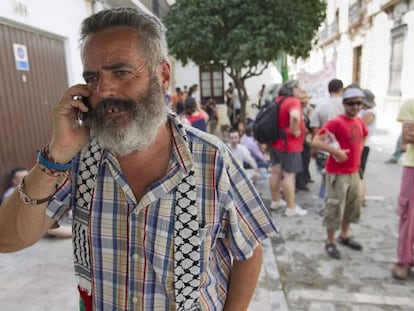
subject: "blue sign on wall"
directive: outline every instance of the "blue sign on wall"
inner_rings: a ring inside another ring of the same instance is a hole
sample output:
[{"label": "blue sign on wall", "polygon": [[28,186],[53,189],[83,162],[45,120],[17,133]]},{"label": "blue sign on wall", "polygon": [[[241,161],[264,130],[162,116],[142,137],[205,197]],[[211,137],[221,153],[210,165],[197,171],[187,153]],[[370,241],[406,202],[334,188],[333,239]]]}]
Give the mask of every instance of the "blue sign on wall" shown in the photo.
[{"label": "blue sign on wall", "polygon": [[29,62],[28,58],[27,49],[25,45],[19,44],[14,43],[13,46],[15,61],[17,71],[18,70],[25,71],[29,71]]}]

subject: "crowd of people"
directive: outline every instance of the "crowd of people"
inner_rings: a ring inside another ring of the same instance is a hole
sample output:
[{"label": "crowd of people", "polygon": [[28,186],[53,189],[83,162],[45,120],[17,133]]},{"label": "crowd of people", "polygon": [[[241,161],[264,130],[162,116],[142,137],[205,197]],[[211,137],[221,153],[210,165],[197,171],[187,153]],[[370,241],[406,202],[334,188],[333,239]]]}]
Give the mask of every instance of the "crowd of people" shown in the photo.
[{"label": "crowd of people", "polygon": [[[377,121],[375,95],[368,89],[363,89],[354,83],[346,87],[340,79],[332,79],[327,86],[330,97],[320,102],[310,104],[311,97],[301,88],[299,81],[291,80],[282,85],[275,100],[280,106],[279,125],[287,134],[285,139],[279,139],[268,145],[260,144],[255,140],[251,120],[245,124],[238,118],[232,118],[240,112],[234,109],[234,87],[230,82],[226,94],[230,130],[227,136],[228,146],[243,167],[252,170],[251,179],[268,178],[272,201],[268,209],[277,210],[284,207],[286,217],[307,216],[307,210],[295,203],[295,192],[300,191],[309,191],[308,183],[314,182],[311,176],[309,168],[311,157],[315,160],[317,171],[320,177],[319,197],[325,201],[323,224],[326,228],[326,236],[325,251],[331,258],[340,259],[341,255],[337,244],[359,251],[363,249],[362,245],[349,235],[350,225],[360,221],[361,207],[366,205],[366,184],[364,173],[368,162],[372,135],[375,130]],[[410,156],[408,152],[405,162],[403,181],[398,208],[400,216],[400,235],[397,251],[397,262],[391,273],[395,278],[405,279],[412,263],[412,252],[408,250],[414,243],[413,231],[414,215],[406,213],[412,210],[413,198],[407,187],[412,185],[411,169],[414,165],[410,160]],[[385,163],[396,163],[411,141],[406,118],[413,118],[409,109],[414,109],[411,103],[403,106],[402,113],[398,120],[405,124],[397,143],[396,150],[390,159]],[[259,91],[259,98],[263,97],[265,85]],[[338,229],[339,235],[334,237]]]},{"label": "crowd of people", "polygon": [[198,84],[193,84],[188,91],[186,86],[184,86],[182,91],[180,87],[176,87],[174,92],[171,97],[171,103],[168,101],[171,106],[172,110],[176,112],[183,122],[205,132],[208,132],[212,134],[216,133],[219,117],[216,103],[213,98],[210,98],[202,104],[197,100],[196,94],[198,90]]},{"label": "crowd of people", "polygon": [[[334,259],[342,258],[336,243],[360,252],[364,247],[349,235],[350,224],[359,222],[363,200],[363,172],[368,158],[369,144],[366,139],[375,127],[375,102],[373,93],[354,85],[344,88],[341,80],[335,79],[328,84],[330,98],[313,109],[309,104],[310,98],[295,79],[285,82],[280,89],[274,103],[280,105],[278,125],[286,135],[267,145],[260,145],[255,142],[251,126],[240,121],[240,97],[245,95],[230,83],[226,93],[229,121],[232,127],[228,134],[228,144],[208,132],[217,126],[218,116],[213,99],[201,104],[196,100],[197,84],[167,96],[172,81],[164,26],[157,18],[133,8],[115,8],[101,11],[85,19],[81,27],[81,54],[85,83],[69,86],[53,111],[53,128],[49,144],[40,150],[36,164],[19,176],[13,175],[11,188],[0,207],[0,252],[18,251],[35,243],[56,226],[65,214],[72,212],[74,267],[80,298],[80,305],[83,310],[129,309],[152,310],[156,309],[181,310],[246,310],[255,289],[262,264],[261,241],[278,235],[278,230],[253,183],[257,178],[268,178],[272,200],[269,210],[284,208],[286,217],[306,217],[308,211],[295,203],[296,190],[307,190],[306,184],[313,181],[308,170],[312,154],[318,163],[322,179],[320,195],[325,201],[323,224],[326,228],[325,252]],[[393,272],[394,277],[405,279],[413,263],[414,223],[414,100],[409,100],[403,106],[398,119],[402,124],[402,143],[407,152],[398,207],[400,219],[397,259]],[[91,115],[87,120],[78,120],[80,110]],[[253,169],[253,176],[246,174],[244,167]],[[88,97],[89,107],[78,97]]]}]

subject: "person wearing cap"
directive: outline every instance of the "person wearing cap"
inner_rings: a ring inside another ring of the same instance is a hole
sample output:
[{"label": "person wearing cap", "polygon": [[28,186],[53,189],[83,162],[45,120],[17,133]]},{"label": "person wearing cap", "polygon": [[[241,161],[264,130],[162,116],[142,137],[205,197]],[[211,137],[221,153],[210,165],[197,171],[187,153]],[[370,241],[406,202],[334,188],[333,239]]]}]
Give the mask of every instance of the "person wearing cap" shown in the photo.
[{"label": "person wearing cap", "polygon": [[[316,107],[313,112],[310,119],[310,126],[312,130],[312,137],[315,137],[318,132],[326,123],[328,121],[336,117],[344,112],[344,110],[342,102],[342,98],[344,90],[343,82],[339,79],[336,78],[329,81],[328,86],[329,97],[324,101],[320,102]],[[324,200],[326,192],[325,179],[325,171],[324,171],[327,158],[327,154],[318,150],[312,150],[312,157],[315,158],[315,162],[318,170],[321,174],[321,183],[319,191],[319,197]]]},{"label": "person wearing cap", "polygon": [[409,273],[411,268],[414,264],[413,250],[414,244],[414,157],[414,97],[405,101],[402,106],[396,120],[402,123],[402,143],[405,148],[405,155],[404,159],[399,198],[398,199],[397,212],[399,216],[399,231],[396,251],[397,255],[396,261],[392,271],[393,277],[397,279],[406,279]]},{"label": "person wearing cap", "polygon": [[362,251],[362,246],[352,238],[349,235],[350,224],[358,222],[360,218],[361,202],[360,182],[359,173],[361,156],[365,138],[368,134],[368,130],[361,118],[357,117],[365,98],[365,93],[359,88],[355,87],[351,87],[346,89],[343,95],[343,101],[344,113],[326,123],[313,139],[312,143],[312,147],[318,149],[323,150],[329,153],[326,165],[326,175],[327,195],[325,199],[325,212],[323,223],[327,231],[327,238],[325,246],[325,250],[330,257],[336,259],[340,259],[341,255],[336,246],[335,239],[335,234],[336,230],[340,229],[340,234],[337,239],[338,243],[357,251]]},{"label": "person wearing cap", "polygon": [[364,174],[369,153],[370,149],[370,139],[376,127],[376,123],[375,96],[371,91],[367,89],[362,89],[365,95],[365,99],[363,100],[363,104],[359,114],[360,118],[361,117],[368,129],[368,135],[366,139],[361,157],[361,163],[359,172],[361,180],[361,193],[362,205],[364,206],[366,205],[366,201],[365,197],[366,193],[366,183],[364,178]]}]

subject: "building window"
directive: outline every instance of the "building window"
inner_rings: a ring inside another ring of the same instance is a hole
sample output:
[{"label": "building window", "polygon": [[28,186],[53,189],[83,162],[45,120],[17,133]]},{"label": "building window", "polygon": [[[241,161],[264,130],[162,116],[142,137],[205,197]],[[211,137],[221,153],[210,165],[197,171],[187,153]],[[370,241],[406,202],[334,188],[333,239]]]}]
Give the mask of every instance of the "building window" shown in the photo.
[{"label": "building window", "polygon": [[362,1],[360,0],[351,0],[348,14],[349,24],[350,26],[354,26],[356,24],[361,21],[362,13]]},{"label": "building window", "polygon": [[201,102],[204,103],[207,99],[212,98],[216,101],[216,103],[220,104],[224,103],[224,84],[223,73],[221,70],[213,69],[208,66],[200,66],[200,90]]},{"label": "building window", "polygon": [[388,95],[393,96],[401,96],[401,79],[403,63],[403,52],[406,32],[407,30],[407,25],[405,24],[397,27],[391,30],[391,56],[390,65],[389,84]]},{"label": "building window", "polygon": [[357,46],[359,47],[354,48],[353,57],[353,83],[360,84],[361,80],[360,75],[361,77],[361,66],[362,50],[362,46]]}]

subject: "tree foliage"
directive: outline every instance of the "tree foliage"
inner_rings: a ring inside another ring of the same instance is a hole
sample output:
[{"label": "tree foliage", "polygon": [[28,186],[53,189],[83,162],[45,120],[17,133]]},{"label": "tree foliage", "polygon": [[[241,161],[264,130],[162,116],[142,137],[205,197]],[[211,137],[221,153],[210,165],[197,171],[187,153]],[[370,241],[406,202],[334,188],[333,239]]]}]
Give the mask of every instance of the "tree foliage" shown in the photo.
[{"label": "tree foliage", "polygon": [[[177,0],[171,7],[164,20],[167,27],[167,38],[171,53],[184,64],[191,60],[198,65],[210,65],[224,70],[233,80],[236,86],[245,90],[244,81],[251,76],[260,75],[270,62],[275,61],[282,52],[296,58],[308,56],[318,29],[325,17],[326,4],[324,0]],[[241,98],[244,105],[246,98]]]}]

